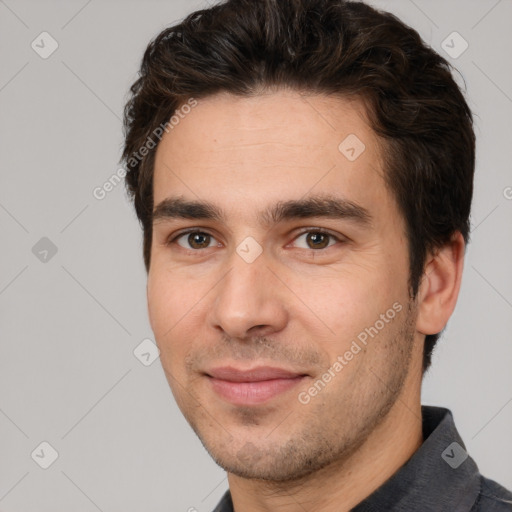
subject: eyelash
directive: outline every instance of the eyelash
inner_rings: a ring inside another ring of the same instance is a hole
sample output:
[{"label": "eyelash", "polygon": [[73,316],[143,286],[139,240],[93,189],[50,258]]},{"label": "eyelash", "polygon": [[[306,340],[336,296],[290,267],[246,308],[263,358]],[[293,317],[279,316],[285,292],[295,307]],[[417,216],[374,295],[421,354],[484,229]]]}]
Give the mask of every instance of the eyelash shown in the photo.
[{"label": "eyelash", "polygon": [[[295,236],[294,241],[298,239],[302,235],[310,233],[318,234],[327,236],[333,239],[337,242],[342,242],[344,240],[328,231],[322,229],[316,228],[306,228]],[[195,228],[183,231],[176,235],[166,241],[166,245],[169,246],[176,243],[177,245],[177,240],[184,236],[189,235],[193,233],[199,233],[208,235],[215,239],[215,236],[205,230]],[[328,245],[327,247],[320,249],[309,249],[309,250],[317,252],[327,249],[333,245]],[[198,253],[203,249],[186,249],[182,247],[182,248],[191,252]]]}]

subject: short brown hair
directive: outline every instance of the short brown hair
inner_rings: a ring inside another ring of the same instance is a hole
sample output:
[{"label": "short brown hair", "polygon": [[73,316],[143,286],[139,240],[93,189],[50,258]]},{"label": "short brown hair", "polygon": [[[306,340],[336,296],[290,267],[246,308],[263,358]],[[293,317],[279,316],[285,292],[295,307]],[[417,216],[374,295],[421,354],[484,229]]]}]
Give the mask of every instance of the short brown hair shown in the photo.
[{"label": "short brown hair", "polygon": [[[418,33],[391,14],[377,10],[364,3],[341,0],[229,0],[193,13],[181,22],[162,31],[148,46],[143,57],[139,77],[131,87],[131,95],[124,112],[125,143],[122,158],[127,170],[126,183],[143,229],[145,267],[149,270],[152,235],[153,185],[153,167],[156,148],[155,136],[176,111],[192,97],[199,98],[222,92],[245,96],[257,94],[264,89],[283,87],[314,93],[352,96],[364,101],[372,129],[384,140],[385,179],[406,222],[409,248],[410,271],[409,282],[411,297],[416,296],[428,253],[446,244],[455,232],[460,232],[468,243],[475,157],[475,138],[471,111],[452,75],[450,64],[422,41]],[[424,372],[430,365],[432,351],[440,334],[426,335],[423,363]],[[140,150],[149,140],[154,144],[140,156]]]}]

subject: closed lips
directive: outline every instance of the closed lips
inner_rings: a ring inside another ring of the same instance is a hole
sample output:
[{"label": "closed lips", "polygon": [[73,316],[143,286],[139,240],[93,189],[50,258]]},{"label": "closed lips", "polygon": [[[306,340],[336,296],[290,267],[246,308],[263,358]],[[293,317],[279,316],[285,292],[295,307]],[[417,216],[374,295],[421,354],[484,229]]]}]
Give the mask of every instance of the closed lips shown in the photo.
[{"label": "closed lips", "polygon": [[219,367],[205,372],[207,375],[216,379],[234,382],[255,382],[279,379],[292,379],[306,375],[304,373],[292,372],[281,368],[265,367],[260,367],[249,370],[241,370],[231,367]]},{"label": "closed lips", "polygon": [[257,406],[265,403],[292,389],[305,378],[305,374],[286,370],[281,368],[265,367],[260,367],[248,370],[242,370],[231,367],[220,367],[208,371],[206,375],[215,394],[224,401],[236,406]]}]

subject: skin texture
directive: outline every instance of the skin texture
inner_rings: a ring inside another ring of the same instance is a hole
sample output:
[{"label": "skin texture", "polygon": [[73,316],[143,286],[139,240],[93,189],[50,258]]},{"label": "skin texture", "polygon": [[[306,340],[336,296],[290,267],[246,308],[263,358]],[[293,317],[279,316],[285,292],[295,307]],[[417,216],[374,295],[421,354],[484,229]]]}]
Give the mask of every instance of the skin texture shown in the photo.
[{"label": "skin texture", "polygon": [[[222,220],[165,218],[155,220],[147,291],[150,322],[161,353],[161,363],[180,409],[215,461],[226,470],[236,512],[349,510],[396,472],[421,445],[421,361],[425,334],[441,332],[453,310],[460,285],[464,247],[461,235],[455,235],[452,243],[428,257],[418,296],[411,301],[408,288],[408,253],[404,222],[384,181],[380,142],[366,122],[362,104],[353,100],[279,90],[249,98],[220,94],[205,98],[160,141],[155,160],[154,205],[170,197],[211,202],[224,212]],[[283,368],[307,375],[295,387],[257,405],[235,405],[216,394],[206,373],[219,365],[248,370],[262,365]],[[370,221],[365,224],[349,218],[309,217],[262,223],[260,213],[279,202],[327,195],[353,202],[367,210]],[[365,150],[352,162],[337,147],[351,133],[365,144]],[[263,252],[250,264],[236,250],[249,236],[256,240]],[[364,330],[377,325],[377,332],[349,359],[343,357]],[[177,238],[183,230],[193,228],[206,235],[203,246],[191,245],[187,234]],[[316,393],[307,391],[331,368],[333,375]],[[311,238],[308,232],[326,229],[332,237]],[[332,370],[339,356],[345,359],[341,371]],[[395,307],[392,320],[387,312]]]}]

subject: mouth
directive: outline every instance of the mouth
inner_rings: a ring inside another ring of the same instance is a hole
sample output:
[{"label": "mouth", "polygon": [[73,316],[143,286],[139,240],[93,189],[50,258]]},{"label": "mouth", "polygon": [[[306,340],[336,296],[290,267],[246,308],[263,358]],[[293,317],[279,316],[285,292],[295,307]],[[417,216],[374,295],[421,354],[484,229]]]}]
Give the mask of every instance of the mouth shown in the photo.
[{"label": "mouth", "polygon": [[214,392],[221,398],[235,405],[256,405],[265,403],[289,391],[300,384],[308,375],[275,367],[259,367],[248,370],[243,370],[228,366],[211,369],[205,373]]}]

